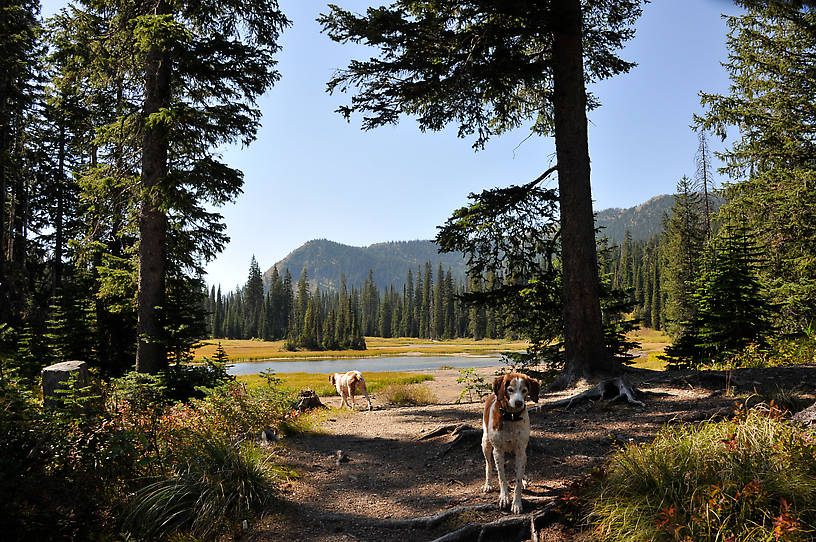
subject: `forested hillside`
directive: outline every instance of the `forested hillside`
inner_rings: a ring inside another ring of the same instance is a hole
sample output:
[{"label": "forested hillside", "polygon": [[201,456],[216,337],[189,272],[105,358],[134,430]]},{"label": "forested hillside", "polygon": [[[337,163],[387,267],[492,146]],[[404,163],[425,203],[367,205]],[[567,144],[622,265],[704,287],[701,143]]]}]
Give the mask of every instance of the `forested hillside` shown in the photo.
[{"label": "forested hillside", "polygon": [[[318,287],[324,291],[336,291],[340,288],[341,276],[345,274],[346,286],[360,288],[372,270],[374,282],[381,287],[393,286],[400,288],[405,284],[407,269],[415,269],[429,261],[434,269],[440,264],[445,269],[450,268],[456,280],[462,280],[465,275],[465,262],[461,253],[439,254],[437,245],[431,240],[420,240],[376,243],[366,247],[355,247],[323,239],[310,241],[294,250],[282,260],[273,266],[282,274],[286,268],[297,277],[305,268],[313,287]],[[263,274],[265,291],[269,291],[272,267]]]}]

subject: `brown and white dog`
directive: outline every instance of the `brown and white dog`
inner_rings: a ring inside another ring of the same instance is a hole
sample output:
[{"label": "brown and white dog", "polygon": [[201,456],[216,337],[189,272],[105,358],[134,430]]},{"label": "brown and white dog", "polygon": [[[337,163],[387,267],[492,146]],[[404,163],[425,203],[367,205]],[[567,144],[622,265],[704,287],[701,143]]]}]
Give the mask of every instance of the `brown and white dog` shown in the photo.
[{"label": "brown and white dog", "polygon": [[[353,370],[345,373],[335,373],[330,376],[330,381],[336,388],[342,399],[340,408],[346,405],[352,410],[356,408],[355,396],[353,395],[358,391],[365,395],[368,405],[368,410],[372,411],[372,405],[367,390],[364,378],[359,371]],[[349,397],[352,401],[349,405]]]},{"label": "brown and white dog", "polygon": [[[493,388],[494,394],[489,396],[485,403],[482,426],[483,430],[482,449],[486,463],[484,492],[489,492],[492,488],[491,476],[494,462],[498,476],[500,492],[498,505],[500,509],[510,508],[512,513],[519,514],[522,510],[522,488],[526,462],[526,450],[530,433],[530,421],[525,402],[529,399],[538,403],[540,384],[535,380],[517,372],[495,378]],[[509,490],[505,469],[505,454],[511,452],[515,455],[515,484],[512,505],[508,494]]]}]

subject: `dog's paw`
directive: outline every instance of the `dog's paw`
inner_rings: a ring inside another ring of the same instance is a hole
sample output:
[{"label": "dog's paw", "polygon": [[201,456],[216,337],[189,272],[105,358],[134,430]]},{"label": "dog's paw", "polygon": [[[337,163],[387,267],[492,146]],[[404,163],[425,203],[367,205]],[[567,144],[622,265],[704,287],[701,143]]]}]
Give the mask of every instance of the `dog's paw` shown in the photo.
[{"label": "dog's paw", "polygon": [[521,501],[516,501],[514,500],[511,507],[511,512],[514,514],[520,514],[522,511],[522,505]]},{"label": "dog's paw", "polygon": [[492,491],[494,489],[492,485],[491,484],[486,482],[482,487],[481,489],[482,493],[488,493]]},{"label": "dog's paw", "polygon": [[510,508],[510,499],[509,495],[505,492],[501,492],[499,496],[498,503],[499,509],[504,510]]}]

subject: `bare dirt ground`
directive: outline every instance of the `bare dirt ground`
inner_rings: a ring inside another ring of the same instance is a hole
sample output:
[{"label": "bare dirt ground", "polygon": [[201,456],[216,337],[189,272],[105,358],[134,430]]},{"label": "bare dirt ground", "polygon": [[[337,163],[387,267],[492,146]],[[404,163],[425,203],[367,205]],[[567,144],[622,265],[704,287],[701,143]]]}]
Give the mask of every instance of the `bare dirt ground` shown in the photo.
[{"label": "bare dirt ground", "polygon": [[[332,411],[320,431],[288,439],[279,452],[280,459],[302,475],[284,484],[274,508],[245,534],[244,541],[431,541],[470,523],[489,523],[511,516],[495,507],[497,493],[482,494],[484,463],[478,439],[470,439],[441,456],[452,437],[444,435],[426,440],[416,440],[440,425],[466,422],[479,429],[482,403],[454,404],[461,389],[457,370],[437,370],[434,381],[425,383],[441,401],[436,405],[420,407],[390,407],[375,395],[373,412],[362,411],[366,401],[358,401],[356,413]],[[525,513],[545,507],[563,494],[568,485],[601,464],[617,446],[650,440],[664,424],[701,421],[716,417],[730,417],[737,403],[755,392],[770,394],[779,389],[797,389],[811,397],[816,391],[816,366],[699,374],[639,371],[629,379],[647,393],[645,407],[587,403],[567,409],[542,410],[531,414],[532,433],[527,470],[529,484],[523,493]],[[474,507],[431,527],[407,527],[394,520],[434,515],[454,507]],[[556,523],[536,533],[536,539],[558,542],[581,538],[572,527]],[[582,391],[574,389],[560,394],[543,394],[541,405]],[[490,381],[500,367],[477,370]],[[340,397],[321,398],[328,406],[339,407]],[[336,462],[337,449],[348,455],[348,462]],[[518,534],[506,539],[519,540]]]}]

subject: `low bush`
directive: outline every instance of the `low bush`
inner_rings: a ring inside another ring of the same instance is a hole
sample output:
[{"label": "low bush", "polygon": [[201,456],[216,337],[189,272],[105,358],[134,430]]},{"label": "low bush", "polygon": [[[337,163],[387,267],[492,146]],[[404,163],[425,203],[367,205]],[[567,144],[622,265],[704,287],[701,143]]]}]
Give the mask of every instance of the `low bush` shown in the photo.
[{"label": "low bush", "polygon": [[392,405],[401,406],[422,406],[439,403],[436,397],[427,386],[419,384],[390,384],[381,390],[380,397],[386,402]]},{"label": "low bush", "polygon": [[766,540],[789,541],[812,540],[816,529],[816,434],[781,420],[779,411],[763,406],[739,413],[732,421],[664,428],[652,443],[630,446],[617,452],[608,463],[599,483],[589,494],[590,519],[598,539],[612,541],[648,540],[655,541],[741,541]]},{"label": "low bush", "polygon": [[[60,408],[43,409],[37,390],[7,376],[9,372],[0,371],[0,430],[4,436],[0,448],[0,538],[27,540],[62,539],[85,540],[117,539],[117,533],[154,541],[176,532],[211,539],[210,535],[246,518],[261,506],[281,469],[273,463],[275,449],[262,449],[254,443],[261,429],[274,428],[281,435],[308,429],[312,422],[294,412],[295,394],[275,386],[263,386],[250,391],[238,383],[221,384],[216,370],[206,377],[175,385],[163,375],[155,376],[133,373],[115,381],[89,387],[90,397],[65,395]],[[201,391],[201,398],[177,403],[167,389]],[[123,510],[128,510],[129,523],[122,525]],[[169,517],[158,512],[162,509],[175,510]],[[103,397],[96,392],[103,389],[108,390]]]}]

